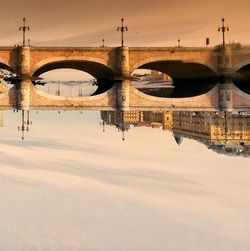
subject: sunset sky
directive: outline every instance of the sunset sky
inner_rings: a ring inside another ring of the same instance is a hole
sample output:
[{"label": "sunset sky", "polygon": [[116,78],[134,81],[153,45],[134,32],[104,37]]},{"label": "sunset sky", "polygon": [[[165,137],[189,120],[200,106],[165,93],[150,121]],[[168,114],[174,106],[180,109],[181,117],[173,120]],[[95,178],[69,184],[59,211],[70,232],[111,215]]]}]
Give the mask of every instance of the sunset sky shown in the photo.
[{"label": "sunset sky", "polygon": [[120,36],[116,29],[120,22],[121,17],[124,17],[129,30],[126,34],[126,44],[130,46],[175,46],[179,37],[183,46],[205,46],[205,37],[210,37],[211,45],[215,45],[221,42],[221,34],[216,30],[221,23],[221,18],[225,17],[226,21],[226,25],[230,26],[230,31],[227,35],[227,41],[239,41],[245,44],[250,44],[250,18],[249,14],[250,2],[245,0],[232,1],[228,0],[216,1],[218,0],[204,1],[187,0],[181,1],[157,0],[153,1],[145,0],[138,0],[134,1],[130,0],[124,1],[118,0],[114,1],[108,0],[104,1],[96,0],[89,1],[77,0],[70,1],[66,0],[41,1],[39,0],[9,0],[11,1],[0,0],[1,8],[1,13],[0,20],[1,24],[0,37],[0,45],[13,45],[21,42],[21,35],[17,27],[22,24],[22,18],[25,16],[31,29],[28,35],[33,45],[86,46],[100,46],[102,38],[104,38],[108,46],[118,46],[120,41]]}]

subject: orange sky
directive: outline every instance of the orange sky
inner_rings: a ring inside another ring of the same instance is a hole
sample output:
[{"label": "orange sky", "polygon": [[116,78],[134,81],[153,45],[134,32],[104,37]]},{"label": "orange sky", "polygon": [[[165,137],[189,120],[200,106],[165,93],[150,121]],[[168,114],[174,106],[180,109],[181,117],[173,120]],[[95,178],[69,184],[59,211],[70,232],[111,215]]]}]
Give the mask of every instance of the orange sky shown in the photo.
[{"label": "orange sky", "polygon": [[206,37],[210,37],[211,45],[219,44],[222,36],[218,33],[217,28],[221,23],[221,17],[225,17],[227,25],[231,26],[227,37],[227,41],[239,41],[245,44],[250,44],[250,18],[249,14],[250,2],[246,0],[230,1],[231,0],[217,1],[219,0],[201,1],[190,0],[184,1],[156,0],[152,1],[146,0],[118,0],[114,1],[108,0],[103,1],[97,0],[88,1],[80,0],[52,0],[48,1],[32,0],[0,0],[1,12],[0,20],[1,24],[0,37],[0,45],[13,45],[20,42],[21,35],[17,28],[21,23],[23,15],[26,17],[31,30],[28,35],[31,39],[33,45],[97,46],[101,45],[102,38],[105,38],[107,46],[115,46],[119,45],[120,37],[115,27],[120,24],[120,18],[124,17],[129,30],[126,34],[126,44],[130,46],[148,45],[149,46],[175,46],[179,37],[183,46],[204,46]]}]

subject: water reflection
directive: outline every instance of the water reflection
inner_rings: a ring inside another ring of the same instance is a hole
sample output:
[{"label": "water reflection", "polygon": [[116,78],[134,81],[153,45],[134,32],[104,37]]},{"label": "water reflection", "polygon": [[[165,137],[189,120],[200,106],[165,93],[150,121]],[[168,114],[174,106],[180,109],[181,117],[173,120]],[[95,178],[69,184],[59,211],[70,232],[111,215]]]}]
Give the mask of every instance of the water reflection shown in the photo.
[{"label": "water reflection", "polygon": [[122,139],[125,139],[124,133],[130,129],[131,125],[135,127],[144,127],[161,128],[164,130],[168,130],[173,132],[173,136],[177,144],[180,145],[185,137],[191,139],[204,143],[208,148],[220,153],[231,155],[237,155],[248,156],[250,153],[250,112],[239,112],[235,113],[231,112],[179,112],[181,111],[172,112],[132,111],[115,112],[113,111],[101,111],[101,119],[108,125],[116,126],[123,134]]},{"label": "water reflection", "polygon": [[146,94],[159,97],[169,97],[173,92],[175,87],[173,81],[168,75],[161,72],[155,71],[153,70],[149,71],[149,72],[145,70],[146,71],[141,74],[136,72],[132,74],[132,77],[133,81],[131,81],[134,86],[140,91]]},{"label": "water reflection", "polygon": [[96,91],[98,86],[94,84],[96,83],[94,81],[90,80],[88,81],[48,81],[44,84],[40,84],[36,85],[38,89],[52,95],[68,97],[81,97],[90,96]]},{"label": "water reflection", "polygon": [[[104,133],[108,125],[115,128],[120,132],[122,142],[126,139],[133,140],[128,133],[131,130],[143,128],[153,128],[171,132],[174,138],[176,143],[180,146],[185,139],[189,139],[194,140],[206,145],[208,149],[221,154],[249,157],[250,153],[250,111],[232,112],[209,112],[167,111],[163,112],[155,111],[107,111],[95,112],[87,112],[88,116],[86,116],[86,112],[81,111],[75,112],[67,111],[57,111],[58,118],[61,118],[61,129],[68,127],[70,123],[79,123],[74,119],[68,120],[66,114],[76,114],[80,118],[84,118],[84,123],[91,123],[91,126],[98,128],[100,124]],[[40,114],[50,116],[48,111],[18,111],[14,110],[15,118],[19,124],[15,126],[21,134],[20,137],[23,140],[30,137],[28,133],[32,130],[32,116],[36,117],[34,122],[37,128],[44,127],[38,123]],[[4,127],[4,112],[0,111],[0,127]],[[101,118],[101,122],[91,121],[91,114],[95,114],[97,117]],[[48,119],[46,130],[50,130],[49,128],[51,124],[50,119]],[[145,141],[151,132],[148,130],[145,136]],[[55,111],[52,116],[55,120]],[[44,128],[39,129],[44,130]]]},{"label": "water reflection", "polygon": [[[29,128],[31,124],[32,126],[32,121],[30,121],[30,111],[28,110],[29,111],[24,112],[26,111],[21,111],[22,116],[21,125],[22,126],[18,126],[18,131],[21,131],[22,133],[22,140],[24,140],[24,133],[25,131],[29,131]],[[16,112],[15,110],[14,112]],[[26,114],[26,118],[25,116]]]}]

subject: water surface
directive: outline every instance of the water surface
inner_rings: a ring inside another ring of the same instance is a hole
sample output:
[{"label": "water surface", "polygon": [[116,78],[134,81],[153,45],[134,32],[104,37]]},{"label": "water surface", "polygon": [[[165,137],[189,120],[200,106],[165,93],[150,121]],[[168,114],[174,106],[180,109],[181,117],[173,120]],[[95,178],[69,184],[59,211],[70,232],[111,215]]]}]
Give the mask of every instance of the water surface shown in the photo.
[{"label": "water surface", "polygon": [[[250,204],[248,197],[250,190],[250,181],[249,159],[238,154],[219,153],[208,148],[207,144],[184,136],[181,145],[177,143],[172,131],[163,128],[158,121],[150,125],[142,124],[125,126],[125,120],[115,124],[103,123],[100,112],[38,111],[31,111],[29,131],[25,131],[25,138],[21,141],[21,131],[16,130],[21,124],[21,112],[3,111],[3,125],[0,129],[1,138],[0,145],[1,164],[0,173],[0,234],[0,246],[1,250],[115,250],[148,250],[152,251],[175,250],[248,250],[250,246],[248,235],[250,231]],[[124,131],[125,140],[121,139]]]}]

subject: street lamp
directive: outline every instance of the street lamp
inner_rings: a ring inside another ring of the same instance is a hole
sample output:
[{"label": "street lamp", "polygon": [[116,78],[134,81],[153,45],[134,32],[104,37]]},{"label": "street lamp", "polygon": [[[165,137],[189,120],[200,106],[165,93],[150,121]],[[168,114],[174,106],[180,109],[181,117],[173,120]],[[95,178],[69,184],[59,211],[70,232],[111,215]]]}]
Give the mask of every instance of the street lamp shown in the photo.
[{"label": "street lamp", "polygon": [[222,18],[222,26],[220,27],[218,27],[218,32],[222,31],[220,32],[222,32],[223,40],[223,44],[222,45],[224,49],[225,46],[225,32],[228,31],[229,31],[229,27],[227,26],[225,26],[225,20],[226,19]]},{"label": "street lamp", "polygon": [[126,26],[124,26],[124,18],[122,18],[121,21],[121,26],[119,27],[117,27],[117,31],[121,31],[121,44],[122,48],[124,44],[124,37],[123,33],[126,31],[128,31],[128,27]]},{"label": "street lamp", "polygon": [[19,31],[22,31],[23,33],[23,45],[24,47],[26,43],[25,34],[27,30],[30,30],[30,27],[28,26],[26,26],[25,22],[26,24],[26,20],[27,19],[23,18],[23,26],[19,26]]}]

